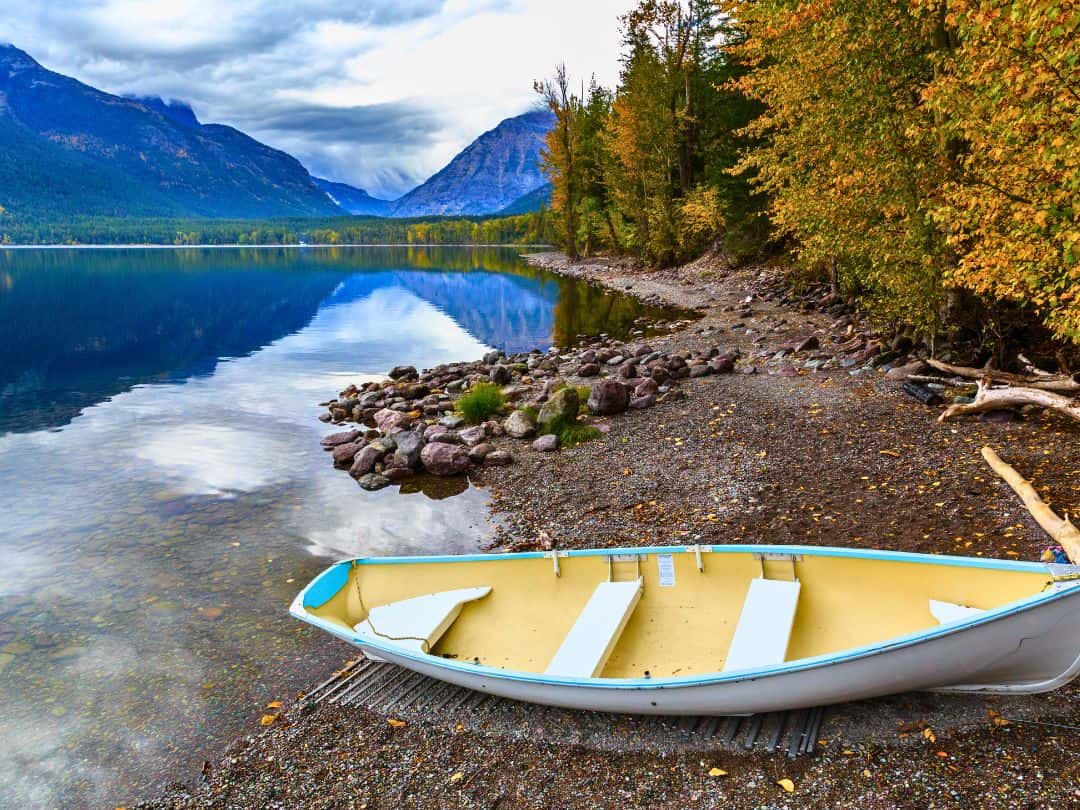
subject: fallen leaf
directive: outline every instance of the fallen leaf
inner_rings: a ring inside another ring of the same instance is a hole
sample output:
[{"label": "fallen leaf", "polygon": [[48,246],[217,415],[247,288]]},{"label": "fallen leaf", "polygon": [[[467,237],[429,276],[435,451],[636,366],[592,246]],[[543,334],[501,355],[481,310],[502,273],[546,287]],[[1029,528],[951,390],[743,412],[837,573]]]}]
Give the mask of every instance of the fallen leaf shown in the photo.
[{"label": "fallen leaf", "polygon": [[901,454],[895,450],[883,450],[879,451],[880,454],[892,457],[899,458]]},{"label": "fallen leaf", "polygon": [[458,772],[454,773],[450,778],[450,783],[456,783],[462,780],[463,776],[464,776],[463,772]]},{"label": "fallen leaf", "polygon": [[401,720],[393,718],[389,718],[387,722],[391,727],[396,728],[402,728],[407,725],[406,721]]},{"label": "fallen leaf", "polygon": [[728,771],[715,767],[714,767],[709,770],[708,775],[711,777],[722,777],[728,775]]},{"label": "fallen leaf", "polygon": [[283,705],[282,701],[276,700],[267,704],[266,708],[271,709],[281,709]]},{"label": "fallen leaf", "polygon": [[950,755],[945,751],[938,751],[937,750],[936,755],[941,758],[946,758]]},{"label": "fallen leaf", "polygon": [[923,734],[924,738],[931,742],[936,742],[937,739],[935,734],[932,729],[928,727],[923,730]]},{"label": "fallen leaf", "polygon": [[866,778],[871,778],[872,775],[869,769],[865,769],[862,771],[862,775]]},{"label": "fallen leaf", "polygon": [[263,714],[260,719],[260,726],[268,726],[272,724],[277,718],[277,714]]},{"label": "fallen leaf", "polygon": [[793,793],[795,788],[794,784],[792,780],[787,778],[784,778],[777,781],[776,784],[783,788],[784,792]]},{"label": "fallen leaf", "polygon": [[992,709],[988,709],[988,715],[994,726],[999,727],[1004,727],[1010,725],[1010,721],[1005,718],[999,713]]}]

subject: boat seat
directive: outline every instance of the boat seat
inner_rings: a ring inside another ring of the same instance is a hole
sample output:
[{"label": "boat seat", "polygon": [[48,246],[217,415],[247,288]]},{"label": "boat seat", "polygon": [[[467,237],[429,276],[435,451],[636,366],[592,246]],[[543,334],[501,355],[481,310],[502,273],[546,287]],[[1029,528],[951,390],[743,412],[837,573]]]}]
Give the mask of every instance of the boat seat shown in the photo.
[{"label": "boat seat", "polygon": [[945,624],[953,622],[962,621],[984,612],[980,609],[965,606],[931,599],[929,603],[929,611],[939,624]]},{"label": "boat seat", "polygon": [[414,652],[428,653],[458,617],[464,604],[484,597],[492,591],[491,587],[484,586],[435,593],[390,603],[370,609],[366,619],[355,626],[355,631],[360,638],[384,643],[388,642]]},{"label": "boat seat", "polygon": [[774,580],[756,578],[751,582],[722,671],[751,669],[782,664],[785,660],[796,613],[800,589],[800,581]]},{"label": "boat seat", "polygon": [[549,675],[585,678],[598,677],[639,601],[643,585],[640,577],[635,580],[612,582],[603,582],[598,585],[545,671]]}]

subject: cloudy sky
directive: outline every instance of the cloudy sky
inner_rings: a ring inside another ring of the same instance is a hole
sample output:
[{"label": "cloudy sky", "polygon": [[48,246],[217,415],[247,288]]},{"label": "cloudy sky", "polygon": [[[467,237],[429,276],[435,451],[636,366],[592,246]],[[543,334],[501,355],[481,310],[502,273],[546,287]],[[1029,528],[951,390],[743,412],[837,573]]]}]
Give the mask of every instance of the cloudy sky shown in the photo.
[{"label": "cloudy sky", "polygon": [[61,0],[4,0],[0,5],[0,39],[22,48],[47,67],[116,94],[152,94],[189,101],[203,122],[228,123],[300,158],[313,173],[359,185],[380,196],[395,197],[429,177],[480,133],[536,104],[531,82],[549,74],[557,61],[565,61],[572,75],[613,83],[618,69],[618,17],[634,4],[629,0]]}]

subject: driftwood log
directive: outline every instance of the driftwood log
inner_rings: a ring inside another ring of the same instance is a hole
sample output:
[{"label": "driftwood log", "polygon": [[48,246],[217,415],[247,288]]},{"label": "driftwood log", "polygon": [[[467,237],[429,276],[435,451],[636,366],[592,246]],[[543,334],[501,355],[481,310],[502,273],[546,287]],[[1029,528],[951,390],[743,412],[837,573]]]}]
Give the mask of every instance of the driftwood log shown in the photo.
[{"label": "driftwood log", "polygon": [[1020,375],[989,369],[979,369],[948,364],[931,358],[926,361],[931,367],[954,376],[975,380],[990,379],[995,382],[1005,383],[1011,385],[1067,394],[1080,393],[1080,382],[1070,376],[1054,374],[1040,370],[1035,370],[1028,376]]},{"label": "driftwood log", "polygon": [[983,457],[994,471],[1017,493],[1032,516],[1054,541],[1062,547],[1070,560],[1075,564],[1080,565],[1080,531],[1070,521],[1067,516],[1063,518],[1058,516],[1039,496],[1032,485],[1011,466],[1005,462],[989,447],[983,447],[981,452]]},{"label": "driftwood log", "polygon": [[978,389],[974,402],[967,404],[955,404],[950,406],[939,416],[938,421],[942,422],[955,416],[984,412],[1031,404],[1059,412],[1080,422],[1080,401],[1050,391],[1027,387],[991,388],[987,380],[981,380],[978,384]]}]

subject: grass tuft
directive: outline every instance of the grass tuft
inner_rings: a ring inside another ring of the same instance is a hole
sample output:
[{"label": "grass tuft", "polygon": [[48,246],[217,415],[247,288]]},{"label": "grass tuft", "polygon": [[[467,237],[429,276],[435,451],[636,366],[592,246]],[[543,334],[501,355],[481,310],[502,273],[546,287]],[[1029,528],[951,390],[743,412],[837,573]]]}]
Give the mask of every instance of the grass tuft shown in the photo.
[{"label": "grass tuft", "polygon": [[597,438],[602,434],[598,429],[590,425],[586,425],[576,421],[557,418],[545,424],[540,426],[538,433],[541,435],[554,434],[558,436],[561,447],[572,447]]},{"label": "grass tuft", "polygon": [[491,383],[476,383],[468,391],[457,400],[456,407],[459,413],[471,424],[478,424],[486,420],[499,411],[505,405],[505,398],[500,387]]}]

